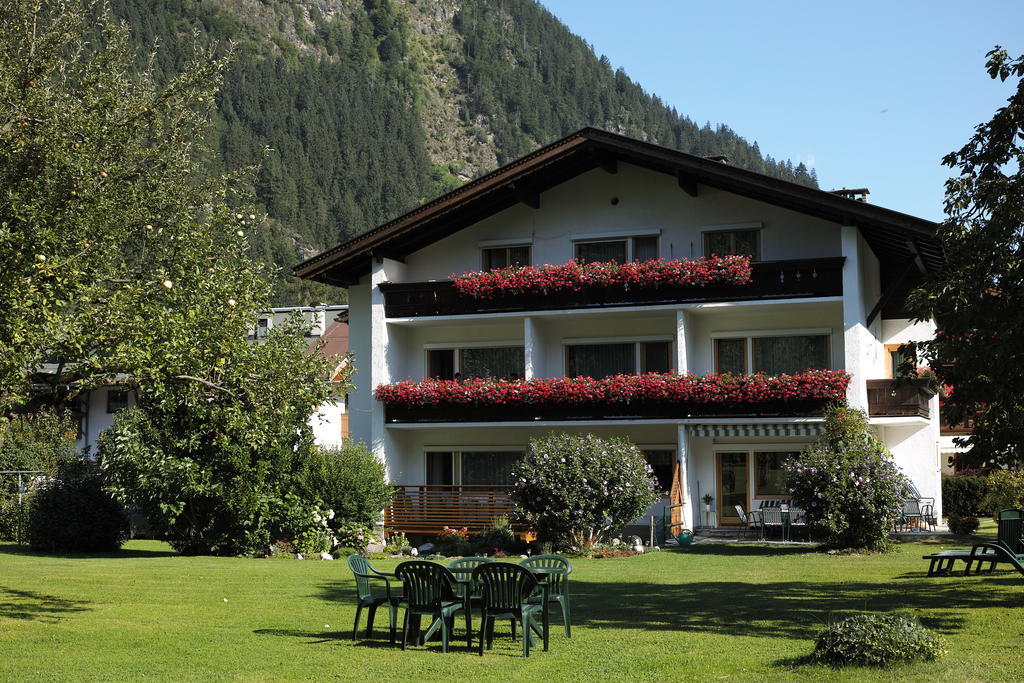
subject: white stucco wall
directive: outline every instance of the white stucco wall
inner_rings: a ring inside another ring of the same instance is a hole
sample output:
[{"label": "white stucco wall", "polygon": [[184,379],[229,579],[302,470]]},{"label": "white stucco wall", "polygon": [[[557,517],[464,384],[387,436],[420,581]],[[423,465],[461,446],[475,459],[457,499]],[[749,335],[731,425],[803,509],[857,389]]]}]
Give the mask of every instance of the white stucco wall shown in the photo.
[{"label": "white stucco wall", "polygon": [[[838,225],[702,185],[695,199],[679,189],[673,177],[620,162],[616,175],[596,168],[541,194],[541,209],[534,210],[520,203],[408,256],[405,274],[409,281],[440,279],[482,268],[480,242],[516,239],[532,245],[533,264],[566,262],[574,256],[572,236],[583,235],[612,238],[637,231],[659,234],[660,255],[666,258],[689,258],[703,255],[702,231],[755,222],[762,223],[762,260],[839,256],[841,251]],[[619,200],[615,206],[610,203],[613,196]]]},{"label": "white stucco wall", "polygon": [[345,413],[345,405],[343,400],[337,400],[328,402],[321,406],[317,412],[309,418],[308,422],[313,431],[315,442],[322,447],[340,446],[342,439],[342,429],[343,423],[342,419]]}]

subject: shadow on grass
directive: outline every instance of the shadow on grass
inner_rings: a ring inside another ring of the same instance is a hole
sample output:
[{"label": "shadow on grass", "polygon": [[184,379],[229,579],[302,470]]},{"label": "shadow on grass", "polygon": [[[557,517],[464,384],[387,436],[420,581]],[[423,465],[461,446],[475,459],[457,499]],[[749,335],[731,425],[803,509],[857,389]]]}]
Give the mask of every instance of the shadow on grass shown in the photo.
[{"label": "shadow on grass", "polygon": [[54,623],[61,620],[63,615],[90,610],[88,601],[73,600],[27,590],[21,590],[0,586],[0,618],[5,618]]},{"label": "shadow on grass", "polygon": [[[964,610],[1024,606],[1022,595],[993,590],[995,581],[977,581],[973,577],[960,581],[923,580],[916,584],[901,582],[812,581],[782,580],[765,583],[751,583],[736,581],[708,581],[674,585],[647,583],[609,583],[578,580],[571,583],[573,623],[597,628],[684,631],[749,636],[762,636],[810,639],[827,624],[855,613],[903,610],[931,612],[918,615],[927,626],[943,633],[952,633],[964,627]],[[1006,581],[1008,587],[1021,583]]]},{"label": "shadow on grass", "polygon": [[66,559],[113,559],[154,558],[177,556],[182,556],[178,552],[171,550],[161,550],[129,549],[110,552],[88,553],[48,553],[33,551],[27,545],[0,544],[0,555],[8,555],[34,557],[42,557]]}]

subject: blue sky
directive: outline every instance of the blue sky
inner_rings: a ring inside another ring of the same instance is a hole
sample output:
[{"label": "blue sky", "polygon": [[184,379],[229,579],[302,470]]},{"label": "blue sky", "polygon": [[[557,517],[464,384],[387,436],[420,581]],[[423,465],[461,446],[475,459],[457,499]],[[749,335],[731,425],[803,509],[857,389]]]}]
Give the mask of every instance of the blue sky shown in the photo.
[{"label": "blue sky", "polygon": [[940,158],[966,144],[976,125],[987,120],[1011,93],[1011,84],[990,80],[984,70],[985,53],[998,43],[1013,55],[1024,54],[1024,2],[1019,1],[866,0],[856,3],[789,1],[765,2],[666,0],[540,0],[545,7],[643,87],[697,122],[725,123],[749,141],[757,141],[763,153],[815,167],[822,188],[869,187],[871,203],[933,220],[943,219],[944,180],[952,174]]}]

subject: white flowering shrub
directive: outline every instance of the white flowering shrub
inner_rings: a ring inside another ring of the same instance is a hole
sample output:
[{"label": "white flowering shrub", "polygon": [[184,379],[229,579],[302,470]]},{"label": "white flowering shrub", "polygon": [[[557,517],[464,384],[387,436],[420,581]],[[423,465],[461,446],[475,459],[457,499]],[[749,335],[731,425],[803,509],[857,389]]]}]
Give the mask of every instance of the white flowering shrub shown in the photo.
[{"label": "white flowering shrub", "polygon": [[889,532],[910,493],[908,480],[899,470],[885,446],[870,433],[865,413],[837,404],[826,410],[824,432],[815,443],[787,463],[789,492],[795,505],[805,510],[811,530],[823,538],[826,545],[837,548],[862,548],[885,551],[889,544]]},{"label": "white flowering shrub", "polygon": [[658,487],[649,465],[641,452],[626,439],[552,433],[545,437],[533,440],[527,453],[514,467],[511,495],[521,517],[537,529],[542,539],[562,544],[575,551],[586,550],[643,513],[658,497]]}]

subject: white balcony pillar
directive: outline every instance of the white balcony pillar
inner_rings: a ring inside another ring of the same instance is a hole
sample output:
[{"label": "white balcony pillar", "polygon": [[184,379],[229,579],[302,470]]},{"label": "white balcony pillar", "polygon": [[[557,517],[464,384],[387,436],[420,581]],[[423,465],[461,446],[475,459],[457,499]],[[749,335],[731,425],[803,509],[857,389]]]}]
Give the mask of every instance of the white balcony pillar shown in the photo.
[{"label": "white balcony pillar", "polygon": [[682,517],[684,528],[694,529],[694,507],[689,484],[688,469],[688,462],[690,451],[689,445],[688,430],[686,425],[677,425],[677,455],[679,466],[679,484],[681,489]]},{"label": "white balcony pillar", "polygon": [[[360,373],[368,385],[368,389],[371,393],[376,387],[393,381],[392,370],[397,349],[391,348],[385,310],[385,301],[383,292],[379,288],[378,284],[388,281],[400,281],[404,265],[397,261],[383,258],[373,260],[370,287],[370,330],[369,367],[357,368],[356,382],[360,381]],[[387,470],[386,475],[390,477],[392,467],[389,461],[390,441],[385,425],[384,406],[371,397],[371,423],[369,447],[384,463]]]},{"label": "white balcony pillar", "polygon": [[536,378],[540,369],[541,361],[542,346],[537,329],[537,324],[534,318],[527,315],[524,319],[524,376],[527,380]]},{"label": "white balcony pillar", "polygon": [[868,411],[866,384],[868,368],[867,358],[870,348],[870,334],[866,325],[866,302],[861,270],[862,266],[859,233],[855,226],[841,226],[842,254],[845,258],[843,269],[843,316],[844,338],[844,368],[852,376],[847,393],[847,401],[852,408]]},{"label": "white balcony pillar", "polygon": [[687,328],[690,322],[690,314],[684,310],[676,310],[675,360],[673,368],[680,375],[686,374],[689,370],[688,355],[687,349],[688,339]]}]

